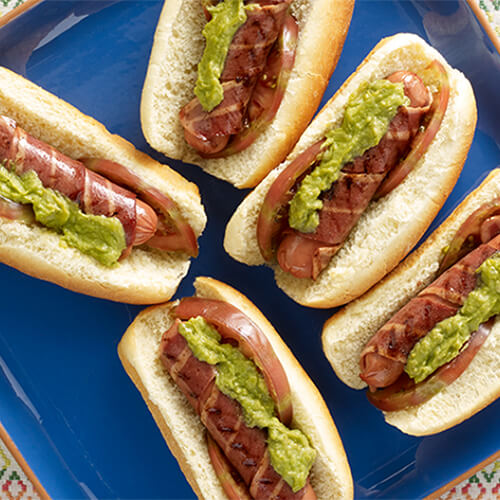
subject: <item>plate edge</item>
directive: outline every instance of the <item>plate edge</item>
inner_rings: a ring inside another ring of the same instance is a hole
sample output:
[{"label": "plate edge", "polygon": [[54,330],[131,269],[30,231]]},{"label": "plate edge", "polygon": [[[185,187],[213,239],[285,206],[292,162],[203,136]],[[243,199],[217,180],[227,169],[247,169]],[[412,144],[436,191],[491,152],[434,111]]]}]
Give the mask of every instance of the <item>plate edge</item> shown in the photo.
[{"label": "plate edge", "polygon": [[44,0],[26,0],[25,2],[19,5],[13,9],[2,16],[0,16],[0,27],[4,26],[34,6]]},{"label": "plate edge", "polygon": [[467,0],[468,5],[471,9],[484,30],[490,39],[499,54],[500,52],[500,38],[494,30],[490,23],[485,14],[478,5],[477,0]]}]

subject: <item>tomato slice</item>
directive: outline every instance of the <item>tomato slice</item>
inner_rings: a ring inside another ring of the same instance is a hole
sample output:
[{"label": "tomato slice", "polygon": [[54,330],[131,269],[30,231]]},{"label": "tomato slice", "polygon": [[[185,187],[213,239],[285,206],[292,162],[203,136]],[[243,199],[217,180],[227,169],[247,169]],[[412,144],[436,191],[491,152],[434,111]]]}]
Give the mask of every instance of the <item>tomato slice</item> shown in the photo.
[{"label": "tomato slice", "polygon": [[484,204],[473,212],[458,229],[448,248],[439,268],[438,273],[442,273],[471,251],[482,243],[481,238],[481,227],[485,220],[493,216],[500,214],[500,196]]},{"label": "tomato slice", "polygon": [[26,223],[31,223],[35,222],[35,218],[34,213],[31,206],[15,202],[0,196],[0,216],[8,219]]},{"label": "tomato slice", "polygon": [[287,206],[293,195],[292,189],[298,180],[309,168],[316,159],[321,150],[325,138],[311,145],[281,172],[272,185],[266,195],[259,214],[257,225],[257,237],[260,250],[262,255],[266,261],[272,261],[275,252],[276,242],[276,237],[280,234],[286,213]]},{"label": "tomato slice", "polygon": [[442,122],[448,103],[450,92],[450,88],[448,75],[445,69],[439,61],[435,60],[425,69],[434,75],[439,82],[439,89],[433,96],[433,100],[430,111],[426,116],[423,130],[416,135],[412,143],[411,151],[403,160],[390,171],[379,187],[375,195],[375,200],[387,194],[400,184],[415,166],[420,159],[427,150],[437,133]]},{"label": "tomato slice", "polygon": [[472,334],[465,347],[456,358],[441,367],[432,375],[422,382],[415,384],[405,373],[392,385],[385,389],[379,390],[375,392],[367,392],[368,400],[376,407],[384,411],[394,411],[401,410],[424,403],[454,381],[463,373],[483,344],[490,332],[494,323],[495,317],[480,325],[477,331]]},{"label": "tomato slice", "polygon": [[249,125],[233,137],[227,147],[219,152],[202,156],[209,158],[225,157],[241,151],[247,148],[255,141],[262,131],[274,118],[283,99],[295,59],[299,28],[297,22],[288,11],[276,45],[271,51],[263,74],[256,85],[249,106],[249,114],[254,105],[263,111],[253,119],[250,115],[251,120]]},{"label": "tomato slice", "polygon": [[278,415],[283,424],[290,425],[293,413],[290,388],[286,374],[269,341],[256,324],[236,307],[226,302],[196,297],[182,298],[174,313],[182,320],[187,320],[193,317],[201,316],[216,328],[223,339],[237,342],[239,348],[244,355],[255,362],[263,375],[270,393],[275,402]]},{"label": "tomato slice", "polygon": [[144,182],[134,173],[126,167],[118,163],[101,159],[82,159],[81,161],[90,169],[102,175],[111,181],[135,192],[145,202],[158,212],[159,218],[158,230],[152,238],[148,240],[147,245],[169,251],[175,251],[179,250],[187,252],[191,256],[195,258],[198,254],[198,244],[193,229],[181,214],[177,205],[170,197]]},{"label": "tomato slice", "polygon": [[246,486],[238,473],[227,459],[218,445],[207,432],[207,446],[212,465],[224,491],[230,500],[251,500],[251,497]]}]

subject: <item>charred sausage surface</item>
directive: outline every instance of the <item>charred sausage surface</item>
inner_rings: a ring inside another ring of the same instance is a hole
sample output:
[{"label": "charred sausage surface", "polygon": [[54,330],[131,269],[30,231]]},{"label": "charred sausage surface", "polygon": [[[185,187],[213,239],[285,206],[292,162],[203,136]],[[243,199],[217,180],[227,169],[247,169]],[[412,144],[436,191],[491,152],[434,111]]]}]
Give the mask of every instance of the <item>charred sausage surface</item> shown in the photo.
[{"label": "charred sausage surface", "polygon": [[247,110],[256,84],[260,76],[264,71],[269,54],[277,39],[284,22],[286,12],[291,1],[279,2],[264,1],[254,2],[255,8],[247,10],[247,20],[236,33],[231,43],[220,79],[224,95],[222,102],[211,111],[205,111],[196,96],[180,110],[180,120],[183,127],[186,141],[199,152],[206,155],[214,154],[225,148],[231,136],[239,133],[245,127]]},{"label": "charred sausage surface", "polygon": [[312,500],[316,498],[308,480],[304,487],[295,494],[290,487],[274,470],[269,461],[266,442],[267,434],[263,429],[249,427],[244,423],[241,405],[224,394],[215,385],[216,367],[199,360],[193,354],[184,338],[178,331],[179,320],[177,320],[163,336],[160,347],[160,358],[164,366],[182,391],[201,419],[208,431],[246,484],[252,497],[259,500],[272,498]]},{"label": "charred sausage surface", "polygon": [[87,169],[84,164],[65,155],[46,143],[35,138],[18,126],[14,120],[0,115],[0,162],[5,162],[19,175],[33,170],[38,176],[44,187],[52,188],[77,203],[84,213],[96,215],[115,216],[120,220],[124,229],[127,248],[124,253],[130,251],[131,246],[144,243],[152,237],[156,230],[157,216],[151,207],[137,198],[135,194],[111,182],[107,179]]},{"label": "charred sausage surface", "polygon": [[387,387],[396,381],[403,372],[408,356],[414,345],[434,327],[439,322],[456,314],[464,302],[469,293],[477,286],[478,277],[476,271],[485,260],[500,250],[500,235],[496,235],[491,241],[478,247],[445,272],[401,309],[373,336],[364,349],[361,355],[360,364],[361,372],[360,376],[372,389]]},{"label": "charred sausage surface", "polygon": [[401,107],[391,122],[387,132],[381,140],[379,144],[343,167],[339,178],[322,198],[323,206],[319,214],[319,225],[313,233],[307,234],[288,228],[284,230],[282,240],[278,248],[277,256],[280,267],[298,278],[317,278],[320,272],[327,266],[334,254],[338,251],[379,187],[387,173],[406,155],[411,147],[412,140],[416,135],[424,116],[430,108],[431,97],[427,88],[416,74],[405,71],[399,71],[387,77],[391,82],[403,82],[405,94],[410,100],[410,105]]}]

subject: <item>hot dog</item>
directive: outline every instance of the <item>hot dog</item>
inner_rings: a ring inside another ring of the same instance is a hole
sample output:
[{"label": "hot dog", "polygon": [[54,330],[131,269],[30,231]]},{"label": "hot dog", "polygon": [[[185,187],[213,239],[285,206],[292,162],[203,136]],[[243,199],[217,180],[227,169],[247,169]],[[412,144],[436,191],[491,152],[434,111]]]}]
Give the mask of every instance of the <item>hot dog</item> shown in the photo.
[{"label": "hot dog", "polygon": [[0,259],[30,275],[55,282],[73,290],[115,300],[140,303],[158,302],[171,296],[189,264],[189,257],[197,254],[197,238],[204,224],[205,218],[197,190],[181,177],[136,151],[130,144],[110,134],[100,125],[52,95],[4,68],[0,68],[0,193],[1,197],[0,222]]},{"label": "hot dog", "polygon": [[141,103],[141,123],[148,142],[156,149],[171,157],[197,164],[213,175],[228,181],[240,188],[254,186],[277,164],[285,157],[312,116],[336,64],[348,29],[354,2],[350,0],[323,0],[319,2],[226,0],[208,3],[197,0],[180,0],[174,4],[165,4],[157,29]]},{"label": "hot dog", "polygon": [[28,134],[11,119],[0,115],[0,162],[4,163],[19,176],[30,171],[35,172],[44,186],[53,189],[77,202],[81,210],[94,215],[115,216],[120,220],[124,229],[127,247],[123,253],[128,253],[132,247],[147,242],[156,231],[157,217],[153,209],[141,200],[137,200],[135,194],[122,188],[89,170],[80,162],[72,159],[45,143]]},{"label": "hot dog", "polygon": [[[260,114],[257,110],[258,96],[254,96],[257,82],[268,83],[269,89],[276,88],[278,76],[282,69],[279,63],[274,81],[269,73],[268,62],[270,50],[274,50],[279,53],[280,49],[276,41],[280,35],[283,41],[290,37],[294,39],[289,43],[292,47],[290,51],[291,65],[293,66],[298,28],[296,21],[288,11],[291,0],[271,4],[256,1],[253,8],[245,12],[246,19],[235,34],[230,44],[220,79],[223,90],[222,100],[214,108],[212,103],[206,110],[197,96],[180,110],[180,120],[183,127],[186,141],[202,156],[227,155],[226,148],[230,139],[242,131],[247,120],[249,129]],[[288,29],[288,33],[283,33],[283,29]],[[263,102],[262,108],[267,107]],[[244,145],[248,147],[249,141]],[[282,85],[286,86],[286,81]]]},{"label": "hot dog", "polygon": [[[355,388],[370,387],[368,398],[374,405],[383,410],[387,421],[409,434],[422,435],[442,431],[464,420],[500,396],[498,336],[500,332],[495,295],[498,288],[496,267],[500,253],[500,227],[495,223],[500,206],[500,170],[495,170],[475,191],[470,194],[420,248],[371,291],[328,320],[323,331],[323,349],[337,374],[345,383]],[[365,308],[365,317],[360,313]]]},{"label": "hot dog", "polygon": [[[381,41],[312,122],[287,160],[273,171],[243,202],[233,215],[227,226],[224,244],[226,251],[237,260],[252,265],[266,263],[274,267],[277,285],[299,303],[312,307],[330,307],[343,304],[362,294],[396,265],[419,239],[450,192],[460,172],[472,139],[476,118],[475,102],[469,82],[457,71],[451,68],[437,52],[415,35],[400,34]],[[368,141],[366,130],[377,131]],[[457,133],[461,141],[451,140]]]},{"label": "hot dog", "polygon": [[[348,465],[334,425],[319,394],[265,318],[247,299],[230,287],[210,278],[196,278],[196,297],[147,309],[136,318],[121,340],[118,350],[122,363],[148,404],[164,436],[192,487],[200,498],[314,498],[352,498],[352,484]],[[294,466],[277,462],[273,450],[276,437],[285,428],[292,428],[299,446],[288,458],[306,462],[306,452],[314,458],[310,476],[298,461]],[[252,418],[259,420],[244,401],[248,397],[246,380],[254,380],[253,372],[258,373],[255,387],[265,385],[268,395],[260,399],[262,407],[274,407],[270,424],[274,430],[251,423]],[[204,337],[206,331],[215,342],[208,351],[193,339]],[[237,369],[244,374],[234,382],[232,363],[240,363]],[[209,359],[220,351],[224,351],[224,359]],[[185,426],[189,419],[189,431]]]},{"label": "hot dog", "polygon": [[[287,227],[282,232],[276,255],[280,268],[296,277],[317,279],[321,271],[328,266],[330,260],[340,248],[357,221],[366,208],[387,175],[408,153],[426,114],[430,110],[431,95],[428,89],[416,74],[406,71],[400,71],[386,77],[389,82],[403,82],[405,95],[410,101],[408,106],[400,106],[379,143],[351,162],[343,166],[338,179],[322,198],[322,207],[319,213],[319,224],[313,233],[306,233]],[[257,227],[258,235],[265,231],[266,218],[262,209]],[[259,245],[263,254],[267,252],[265,238],[259,238]],[[279,177],[269,191],[264,204],[273,194],[274,185],[279,182]],[[286,169],[282,175],[286,175]],[[294,190],[298,187],[296,183]]]},{"label": "hot dog", "polygon": [[369,342],[361,354],[360,365],[361,371],[360,376],[372,389],[388,387],[394,383],[402,374],[409,355],[412,349],[420,339],[425,337],[437,324],[447,318],[454,316],[460,309],[471,292],[476,288],[478,280],[478,270],[485,261],[500,250],[500,238],[496,236],[468,254],[462,259],[422,291],[382,327]]}]

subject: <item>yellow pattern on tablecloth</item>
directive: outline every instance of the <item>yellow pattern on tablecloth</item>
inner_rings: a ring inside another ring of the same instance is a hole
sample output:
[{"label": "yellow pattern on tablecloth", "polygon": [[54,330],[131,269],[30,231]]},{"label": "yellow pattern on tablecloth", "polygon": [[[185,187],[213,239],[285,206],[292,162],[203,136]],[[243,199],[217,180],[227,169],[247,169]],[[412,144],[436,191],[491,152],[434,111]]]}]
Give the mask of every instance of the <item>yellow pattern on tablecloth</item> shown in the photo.
[{"label": "yellow pattern on tablecloth", "polygon": [[0,442],[0,499],[5,500],[38,500],[41,498],[34,489],[32,484],[14,458],[1,439]]}]

